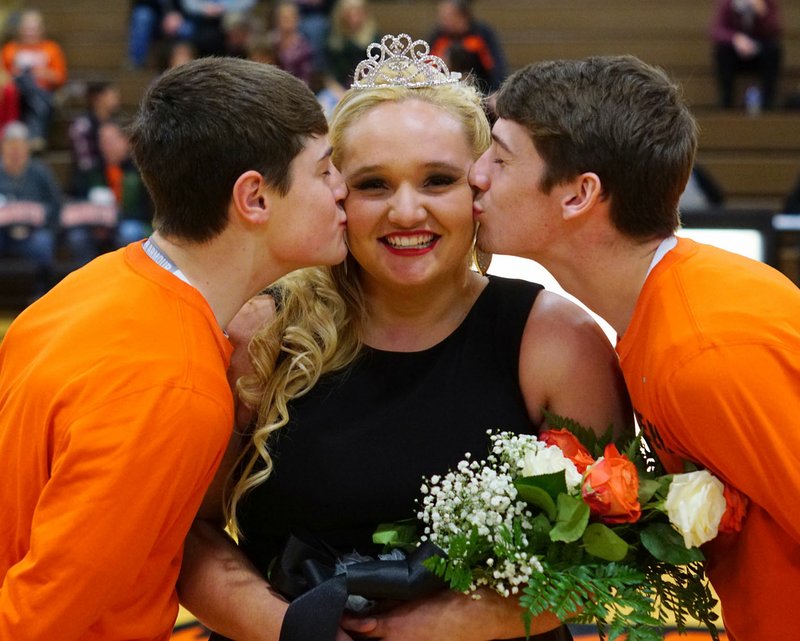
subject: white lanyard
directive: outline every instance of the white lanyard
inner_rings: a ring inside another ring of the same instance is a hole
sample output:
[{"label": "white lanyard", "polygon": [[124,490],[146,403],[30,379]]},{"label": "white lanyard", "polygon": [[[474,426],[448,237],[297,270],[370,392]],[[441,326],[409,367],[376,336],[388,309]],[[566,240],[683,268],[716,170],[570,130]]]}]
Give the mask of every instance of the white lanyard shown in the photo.
[{"label": "white lanyard", "polygon": [[191,284],[187,277],[175,264],[158,246],[151,235],[143,244],[143,248],[146,254],[158,265],[176,276],[188,284]]},{"label": "white lanyard", "polygon": [[677,245],[677,236],[671,235],[663,240],[658,247],[648,269],[646,277],[648,276],[653,269],[667,253]]}]

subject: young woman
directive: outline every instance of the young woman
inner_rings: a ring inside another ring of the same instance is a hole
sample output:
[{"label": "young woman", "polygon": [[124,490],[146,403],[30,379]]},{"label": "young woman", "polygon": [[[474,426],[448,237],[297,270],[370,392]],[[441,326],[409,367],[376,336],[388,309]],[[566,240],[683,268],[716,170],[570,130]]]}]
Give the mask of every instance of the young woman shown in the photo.
[{"label": "young woman", "polygon": [[[491,138],[478,92],[443,69],[431,67],[426,44],[387,35],[380,49],[381,61],[367,61],[334,113],[331,132],[335,163],[346,179],[349,258],[340,266],[302,271],[281,284],[277,314],[251,342],[254,373],[241,380],[241,399],[259,412],[254,429],[245,436],[228,508],[242,548],[234,549],[215,524],[199,521],[188,543],[181,589],[185,605],[210,627],[238,641],[278,638],[288,603],[269,589],[268,565],[290,534],[309,532],[340,552],[376,553],[370,537],[379,523],[413,517],[422,477],[446,471],[469,453],[487,452],[489,428],[536,433],[544,423],[543,409],[573,418],[602,432],[608,425],[627,426],[632,418],[613,349],[596,323],[576,305],[531,283],[484,276],[471,268],[475,228],[468,172]],[[456,592],[442,591],[429,598],[413,600],[367,619],[345,618],[338,634],[341,641],[355,634],[392,640],[490,639],[524,637],[518,602],[487,592],[480,601]],[[569,638],[554,616],[541,616],[532,623],[532,634],[552,631],[545,639]],[[218,518],[219,497],[210,495],[205,516]]]}]

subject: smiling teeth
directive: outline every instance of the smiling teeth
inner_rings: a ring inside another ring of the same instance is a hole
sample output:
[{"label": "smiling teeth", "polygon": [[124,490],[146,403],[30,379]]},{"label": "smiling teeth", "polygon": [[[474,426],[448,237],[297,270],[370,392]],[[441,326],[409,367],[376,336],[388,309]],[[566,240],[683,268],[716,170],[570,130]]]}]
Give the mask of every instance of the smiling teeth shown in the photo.
[{"label": "smiling teeth", "polygon": [[402,236],[393,236],[384,238],[389,246],[400,248],[421,248],[430,245],[434,239],[434,235],[430,234],[418,234],[420,235]]}]

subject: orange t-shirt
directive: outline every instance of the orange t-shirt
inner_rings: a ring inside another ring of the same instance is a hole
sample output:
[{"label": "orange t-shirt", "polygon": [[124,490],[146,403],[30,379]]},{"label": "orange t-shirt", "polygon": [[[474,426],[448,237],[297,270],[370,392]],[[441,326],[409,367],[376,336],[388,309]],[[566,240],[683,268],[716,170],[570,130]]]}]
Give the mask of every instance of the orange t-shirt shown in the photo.
[{"label": "orange t-shirt", "polygon": [[107,164],[105,170],[105,175],[108,186],[114,194],[117,203],[121,205],[123,198],[123,171],[120,165]]},{"label": "orange t-shirt", "polygon": [[201,293],[154,263],[136,243],[98,258],[66,278],[16,319],[0,345],[0,606],[0,639],[20,641],[168,640],[179,608],[175,587],[186,534],[225,449],[233,424],[233,397],[225,376],[232,348]]},{"label": "orange t-shirt", "polygon": [[[2,57],[4,66],[12,75],[16,75],[26,68],[32,68],[38,84],[44,89],[51,91],[59,88],[65,83],[67,76],[67,69],[66,58],[62,49],[54,40],[44,40],[36,44],[22,44],[12,40],[5,44],[2,49]],[[51,71],[52,77],[45,80],[41,75],[41,71],[46,69]]]},{"label": "orange t-shirt", "polygon": [[645,282],[630,325],[616,346],[640,426],[668,472],[683,472],[683,461],[698,463],[748,496],[750,503],[741,533],[723,534],[704,546],[708,575],[720,598],[726,630],[731,641],[758,641],[794,638],[797,626],[795,609],[800,589],[800,356],[800,290],[786,277],[766,265],[687,239],[679,239],[678,244],[656,265]]}]

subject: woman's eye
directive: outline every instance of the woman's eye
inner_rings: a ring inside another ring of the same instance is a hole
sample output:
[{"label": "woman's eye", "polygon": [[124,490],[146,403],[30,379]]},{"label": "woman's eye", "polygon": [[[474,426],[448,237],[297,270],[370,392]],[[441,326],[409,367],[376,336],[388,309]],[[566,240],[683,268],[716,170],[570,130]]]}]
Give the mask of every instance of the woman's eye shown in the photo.
[{"label": "woman's eye", "polygon": [[429,177],[426,181],[426,185],[434,187],[443,186],[448,186],[454,184],[457,179],[451,176],[443,175],[436,175]]},{"label": "woman's eye", "polygon": [[385,184],[383,180],[375,178],[376,179],[367,179],[359,181],[352,185],[351,189],[362,191],[371,190],[381,189],[385,187]]}]

